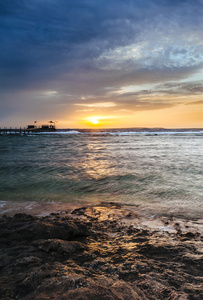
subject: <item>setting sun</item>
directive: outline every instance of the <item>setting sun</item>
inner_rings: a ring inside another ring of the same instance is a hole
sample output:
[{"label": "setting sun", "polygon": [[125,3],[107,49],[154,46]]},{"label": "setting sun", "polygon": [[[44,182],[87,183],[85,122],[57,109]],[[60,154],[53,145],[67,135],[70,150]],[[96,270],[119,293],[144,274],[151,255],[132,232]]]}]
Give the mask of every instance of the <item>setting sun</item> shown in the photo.
[{"label": "setting sun", "polygon": [[94,117],[90,117],[86,119],[91,123],[93,124],[91,125],[98,125],[100,123],[98,117],[94,116],[96,117],[92,116]]},{"label": "setting sun", "polygon": [[101,121],[104,117],[100,116],[90,116],[85,118],[84,117],[83,121],[86,125],[95,127],[96,126],[100,126],[104,123]]},{"label": "setting sun", "polygon": [[107,115],[109,116],[96,115],[98,116],[90,116],[83,118],[80,119],[81,123],[84,128],[84,126],[93,127],[101,127],[103,128],[110,127],[112,126],[114,122],[117,117],[115,116]]}]

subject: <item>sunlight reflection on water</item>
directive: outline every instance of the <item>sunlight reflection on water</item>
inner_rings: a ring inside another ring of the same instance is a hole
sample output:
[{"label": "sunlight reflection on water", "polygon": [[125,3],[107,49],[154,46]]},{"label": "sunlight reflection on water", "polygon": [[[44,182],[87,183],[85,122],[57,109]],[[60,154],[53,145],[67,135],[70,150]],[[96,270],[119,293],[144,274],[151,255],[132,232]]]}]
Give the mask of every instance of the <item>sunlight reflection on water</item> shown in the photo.
[{"label": "sunlight reflection on water", "polygon": [[162,207],[176,211],[193,211],[200,214],[202,201],[202,168],[200,162],[200,155],[202,147],[202,135],[148,135],[121,135],[77,134],[67,135],[55,134],[53,135],[43,135],[15,137],[1,137],[0,152],[0,165],[1,169],[0,178],[0,201],[37,201],[74,202],[109,201],[120,202],[132,205],[140,205],[157,208]]}]

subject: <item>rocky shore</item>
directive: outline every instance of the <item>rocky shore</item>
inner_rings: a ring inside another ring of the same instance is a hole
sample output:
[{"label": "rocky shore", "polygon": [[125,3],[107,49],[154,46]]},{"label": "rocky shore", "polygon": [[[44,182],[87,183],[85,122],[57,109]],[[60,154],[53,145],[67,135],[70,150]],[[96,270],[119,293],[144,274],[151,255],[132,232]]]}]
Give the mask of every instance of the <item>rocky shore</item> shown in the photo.
[{"label": "rocky shore", "polygon": [[64,300],[108,300],[119,299],[125,300],[192,299],[203,299],[203,285],[202,224],[200,220],[189,220],[172,216],[164,216],[147,218],[137,212],[135,208],[127,207],[112,203],[108,204],[104,203],[96,206],[79,207],[58,213],[53,213],[47,216],[37,216],[25,214],[16,214],[12,216],[0,216],[0,299],[9,300],[14,299],[33,300],[57,299]]}]

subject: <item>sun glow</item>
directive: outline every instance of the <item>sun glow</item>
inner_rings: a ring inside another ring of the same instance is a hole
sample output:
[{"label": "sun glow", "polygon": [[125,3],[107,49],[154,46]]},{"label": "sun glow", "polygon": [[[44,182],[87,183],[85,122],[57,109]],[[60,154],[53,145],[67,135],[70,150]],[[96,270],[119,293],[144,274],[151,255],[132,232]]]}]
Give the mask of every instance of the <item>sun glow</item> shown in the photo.
[{"label": "sun glow", "polygon": [[113,119],[115,119],[115,117],[113,116],[102,116],[98,115],[100,116],[89,116],[81,119],[81,124],[86,125],[84,126],[97,127],[106,127],[111,126]]},{"label": "sun glow", "polygon": [[99,117],[94,116],[92,117],[87,118],[87,122],[88,120],[91,124],[92,122],[92,125],[99,125],[100,121],[99,122]]}]

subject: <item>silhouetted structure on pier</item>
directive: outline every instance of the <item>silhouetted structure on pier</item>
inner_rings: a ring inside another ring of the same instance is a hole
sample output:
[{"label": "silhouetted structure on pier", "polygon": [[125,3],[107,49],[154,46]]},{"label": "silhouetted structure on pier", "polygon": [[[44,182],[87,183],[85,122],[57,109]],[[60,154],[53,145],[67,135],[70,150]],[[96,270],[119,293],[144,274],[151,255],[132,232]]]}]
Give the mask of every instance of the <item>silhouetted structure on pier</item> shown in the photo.
[{"label": "silhouetted structure on pier", "polygon": [[[35,125],[29,125],[25,128],[26,127],[22,128],[11,128],[13,127],[8,128],[4,127],[5,128],[0,128],[0,135],[24,135],[36,133],[47,132],[51,132],[56,131],[55,122],[53,121],[48,121],[49,125],[43,125],[38,127]],[[37,121],[33,122],[36,123],[36,122]]]}]

